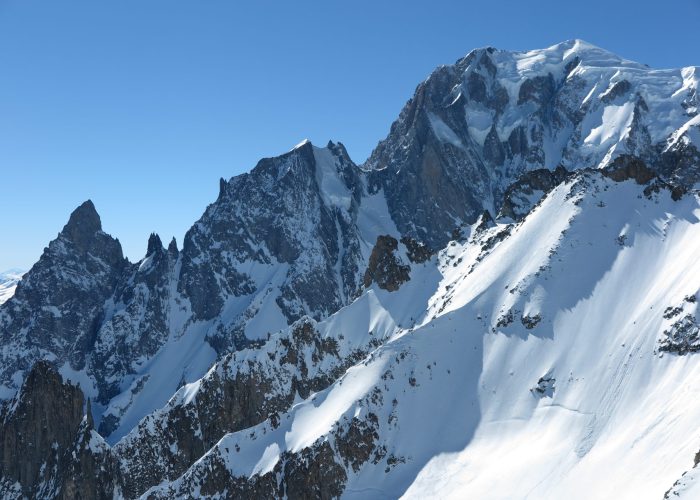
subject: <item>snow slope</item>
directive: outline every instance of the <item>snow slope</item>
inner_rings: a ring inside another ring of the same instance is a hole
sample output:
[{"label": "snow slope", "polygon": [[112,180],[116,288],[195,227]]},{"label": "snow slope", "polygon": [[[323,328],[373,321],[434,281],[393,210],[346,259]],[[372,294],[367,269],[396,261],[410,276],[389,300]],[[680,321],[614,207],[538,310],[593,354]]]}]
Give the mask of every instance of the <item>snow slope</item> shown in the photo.
[{"label": "snow slope", "polygon": [[[696,431],[700,408],[694,395],[700,391],[700,367],[695,356],[659,351],[659,342],[670,321],[668,309],[682,305],[694,316],[699,283],[700,200],[695,193],[673,202],[668,190],[651,191],[630,181],[616,183],[593,172],[582,172],[552,191],[522,223],[470,230],[462,241],[455,241],[430,262],[412,269],[412,280],[394,294],[372,287],[361,299],[318,325],[321,333],[347,342],[339,332],[371,330],[385,342],[328,388],[290,407],[277,428],[268,421],[225,437],[178,480],[152,489],[152,495],[186,497],[199,490],[212,464],[223,464],[232,477],[255,481],[267,474],[280,474],[279,462],[326,442],[342,457],[342,438],[354,421],[376,423],[371,455],[357,468],[346,465],[347,477],[342,496],[348,498],[555,498],[660,498],[691,465],[700,444]],[[369,301],[374,305],[366,314],[358,314]]]}]

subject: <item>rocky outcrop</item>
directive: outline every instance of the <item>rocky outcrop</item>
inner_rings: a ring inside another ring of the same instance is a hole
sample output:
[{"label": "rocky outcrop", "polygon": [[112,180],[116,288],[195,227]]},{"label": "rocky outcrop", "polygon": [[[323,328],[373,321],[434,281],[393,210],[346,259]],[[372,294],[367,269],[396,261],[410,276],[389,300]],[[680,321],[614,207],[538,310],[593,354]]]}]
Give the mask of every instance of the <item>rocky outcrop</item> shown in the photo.
[{"label": "rocky outcrop", "polygon": [[87,414],[83,415],[84,397],[81,389],[65,381],[48,362],[40,361],[33,366],[17,396],[5,403],[0,412],[0,418],[3,424],[0,428],[0,440],[3,454],[0,472],[0,493],[4,499],[17,497],[71,499],[110,499],[120,492],[119,475],[109,447],[95,430],[89,399],[87,403]]},{"label": "rocky outcrop", "polygon": [[70,454],[65,456],[59,483],[60,487],[57,497],[64,500],[75,499],[102,499],[106,500],[121,496],[122,491],[120,486],[121,478],[110,448],[100,435],[95,431],[88,400],[88,414],[82,421]]},{"label": "rocky outcrop", "polygon": [[603,170],[603,174],[617,182],[621,182],[632,178],[638,184],[642,185],[648,183],[658,175],[652,170],[640,158],[624,155],[617,158],[608,166]]},{"label": "rocky outcrop", "polygon": [[428,246],[421,243],[410,237],[402,237],[400,241],[406,248],[406,252],[407,256],[411,262],[420,264],[430,260],[434,253]]},{"label": "rocky outcrop", "polygon": [[60,375],[47,362],[41,361],[34,365],[16,397],[6,402],[0,411],[0,420],[4,423],[0,428],[0,440],[2,452],[0,488],[5,498],[18,495],[50,497],[60,488],[61,478],[65,471],[66,456],[70,454],[83,418],[83,395],[79,388],[64,383]]},{"label": "rocky outcrop", "polygon": [[695,295],[689,295],[678,305],[674,307],[669,306],[664,312],[663,317],[667,322],[668,326],[664,330],[659,341],[658,351],[673,353],[679,355],[684,355],[700,351],[700,325],[696,317],[697,311],[696,306],[697,300]]},{"label": "rocky outcrop", "polygon": [[183,498],[191,496],[196,492],[209,496],[223,496],[231,498],[250,498],[254,499],[285,498],[299,500],[312,498],[316,499],[329,500],[340,497],[344,490],[347,477],[345,469],[337,463],[334,451],[328,442],[320,441],[312,446],[305,448],[298,453],[284,453],[270,472],[249,477],[232,476],[226,466],[226,459],[217,453],[207,455],[202,464],[209,472],[203,475],[195,473],[186,475],[174,485],[148,492],[144,497],[150,500],[178,497]]},{"label": "rocky outcrop", "polygon": [[400,258],[397,254],[398,246],[398,241],[393,237],[386,235],[380,235],[377,239],[376,243],[371,253],[368,266],[364,276],[364,283],[365,287],[369,287],[372,283],[376,283],[382,289],[392,292],[398,290],[402,284],[410,279],[410,266],[403,264]]},{"label": "rocky outcrop", "polygon": [[537,169],[525,173],[515,182],[509,186],[504,195],[504,201],[498,217],[507,217],[513,220],[521,220],[533,207],[538,202],[544,197],[544,195],[567,178],[569,172],[564,168],[560,166],[552,171],[545,169]]}]

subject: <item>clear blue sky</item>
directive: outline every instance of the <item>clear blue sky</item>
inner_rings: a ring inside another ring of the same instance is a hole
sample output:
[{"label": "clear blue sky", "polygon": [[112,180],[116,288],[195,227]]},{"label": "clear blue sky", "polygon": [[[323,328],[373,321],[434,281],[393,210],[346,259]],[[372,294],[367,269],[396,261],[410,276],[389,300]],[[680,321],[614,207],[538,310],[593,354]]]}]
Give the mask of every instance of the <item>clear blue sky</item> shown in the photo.
[{"label": "clear blue sky", "polygon": [[180,246],[185,232],[217,194],[219,177],[227,178],[252,168],[260,157],[281,154],[306,137],[321,145],[332,139],[344,142],[354,160],[361,163],[384,135],[417,84],[438,64],[451,63],[473,48],[489,45],[507,49],[541,48],[566,39],[581,38],[631,59],[657,67],[700,65],[700,0],[636,1],[412,1],[322,1],[142,0],[97,1],[0,0],[0,270],[16,266],[27,268],[38,259],[45,245],[56,236],[73,208],[89,197],[95,202],[106,231],[119,238],[129,258],[136,261],[144,255],[148,234],[156,230],[164,241],[175,235]]}]

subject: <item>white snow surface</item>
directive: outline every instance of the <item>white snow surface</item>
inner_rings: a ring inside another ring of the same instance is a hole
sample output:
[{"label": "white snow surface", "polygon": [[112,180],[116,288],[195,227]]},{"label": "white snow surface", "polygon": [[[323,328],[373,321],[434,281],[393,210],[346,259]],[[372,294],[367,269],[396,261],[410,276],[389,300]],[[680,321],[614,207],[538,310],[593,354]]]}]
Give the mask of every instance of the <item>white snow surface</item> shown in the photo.
[{"label": "white snow surface", "polygon": [[[429,113],[429,120],[434,133],[442,141],[447,142],[458,148],[463,148],[463,144],[455,132],[437,116],[432,113]],[[486,133],[488,133],[487,129]]]},{"label": "white snow surface", "polygon": [[316,179],[322,196],[326,205],[331,208],[336,206],[345,210],[349,210],[351,203],[351,194],[344,181],[339,170],[338,159],[328,148],[320,148],[313,146],[313,152],[316,164]]}]

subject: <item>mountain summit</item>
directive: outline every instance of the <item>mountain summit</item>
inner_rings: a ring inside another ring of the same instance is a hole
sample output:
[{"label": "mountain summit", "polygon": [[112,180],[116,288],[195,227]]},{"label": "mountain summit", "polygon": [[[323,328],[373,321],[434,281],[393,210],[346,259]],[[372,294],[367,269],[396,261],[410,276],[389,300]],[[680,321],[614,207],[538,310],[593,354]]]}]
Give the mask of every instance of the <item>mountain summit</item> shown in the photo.
[{"label": "mountain summit", "polygon": [[[262,159],[249,173],[220,181],[219,195],[185,235],[181,249],[152,233],[143,259],[133,264],[123,257],[119,241],[104,233],[92,202],[82,204],[0,309],[0,388],[5,456],[0,472],[3,497],[246,498],[424,497],[535,498],[660,498],[667,494],[693,498],[700,489],[695,431],[700,405],[690,396],[700,390],[698,297],[700,293],[699,234],[700,127],[697,68],[657,70],[623,59],[578,39],[528,53],[479,48],[450,66],[440,66],[421,84],[365,164],[355,165],[340,142],[320,147],[305,141],[280,156]],[[34,440],[37,428],[50,433]],[[45,408],[61,409],[48,417]]]}]

